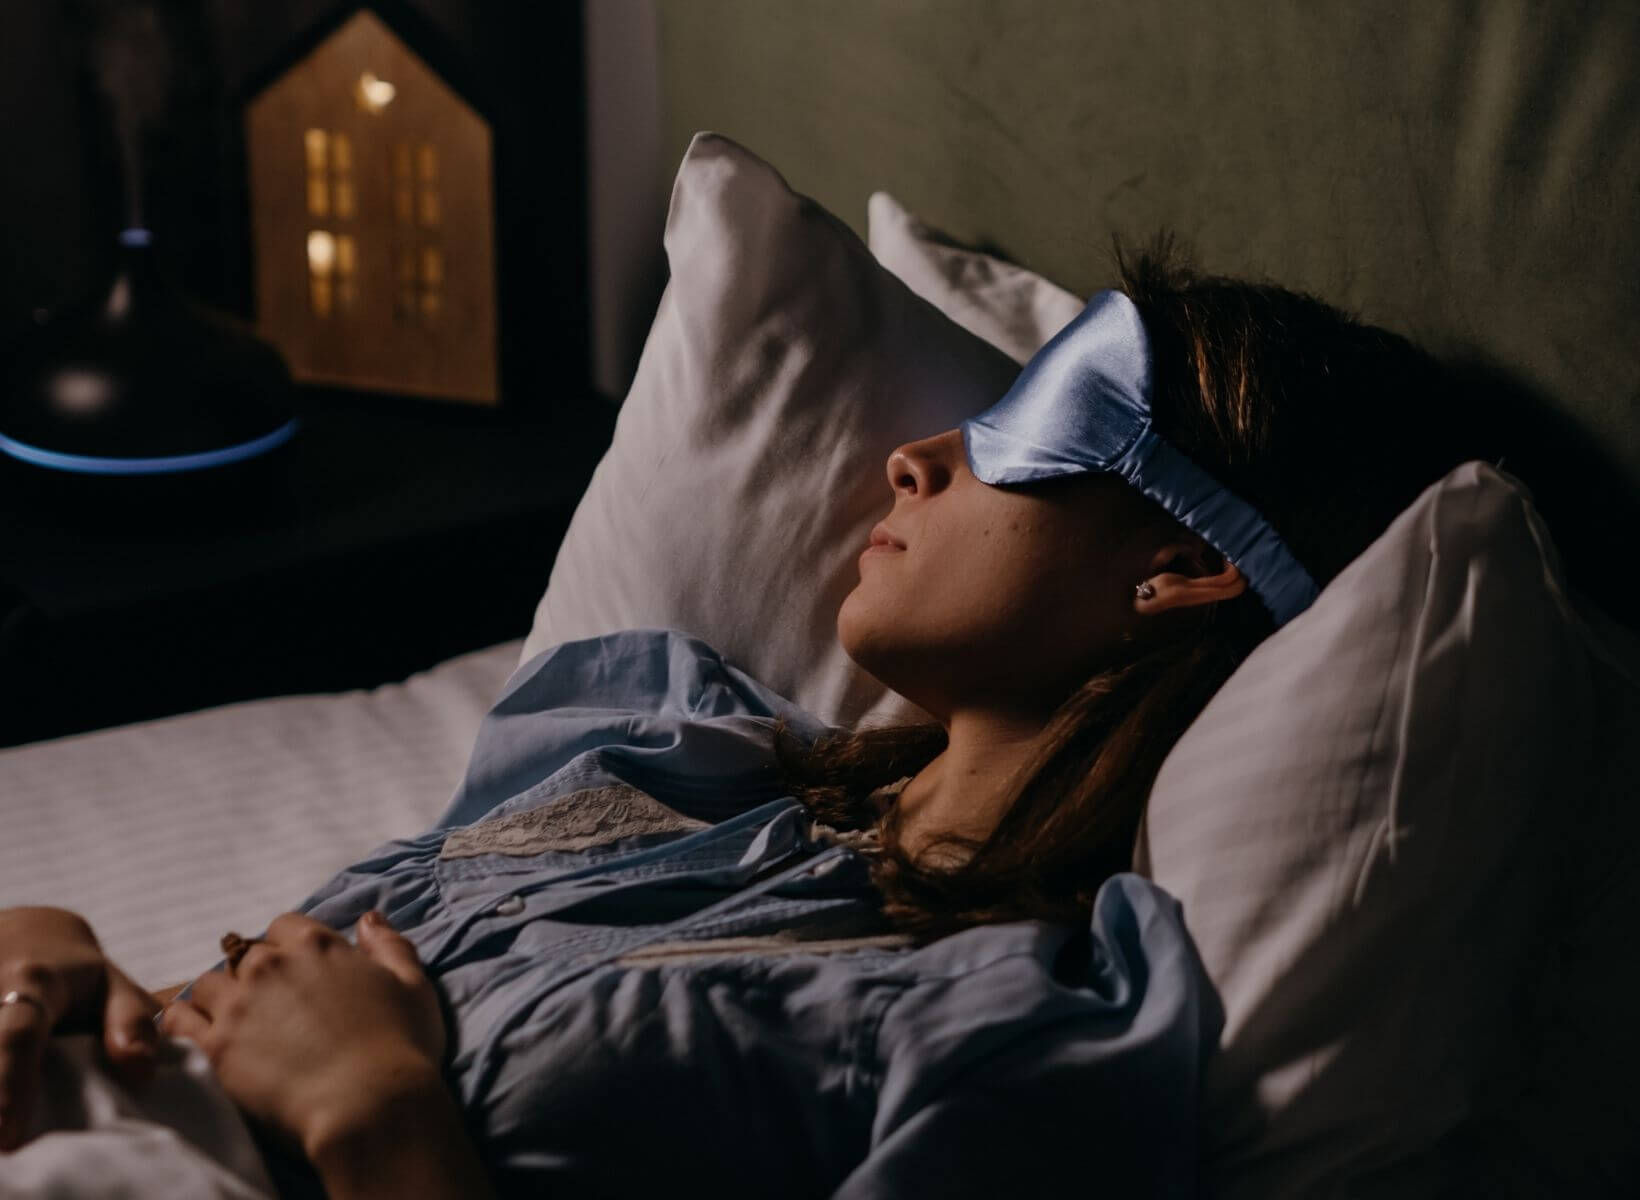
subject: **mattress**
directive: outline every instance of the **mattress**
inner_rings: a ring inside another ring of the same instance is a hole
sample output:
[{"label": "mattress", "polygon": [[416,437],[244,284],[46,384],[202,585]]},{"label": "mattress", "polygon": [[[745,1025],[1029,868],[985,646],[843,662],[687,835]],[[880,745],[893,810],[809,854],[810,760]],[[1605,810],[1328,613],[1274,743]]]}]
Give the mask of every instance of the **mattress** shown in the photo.
[{"label": "mattress", "polygon": [[0,842],[0,907],[43,903],[84,913],[112,959],[151,989],[190,978],[216,961],[218,938],[229,928],[253,934],[333,874],[384,841],[424,830],[443,809],[462,773],[480,720],[519,660],[520,640],[457,657],[401,682],[361,691],[257,700],[0,751],[0,803],[5,829]]}]

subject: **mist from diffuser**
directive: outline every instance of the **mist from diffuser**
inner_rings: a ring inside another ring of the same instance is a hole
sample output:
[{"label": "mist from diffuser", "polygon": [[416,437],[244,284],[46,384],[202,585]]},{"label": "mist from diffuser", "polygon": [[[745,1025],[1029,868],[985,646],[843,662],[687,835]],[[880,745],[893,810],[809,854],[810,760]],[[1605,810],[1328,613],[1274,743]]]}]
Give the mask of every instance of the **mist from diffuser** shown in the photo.
[{"label": "mist from diffuser", "polygon": [[120,233],[120,260],[107,293],[93,302],[62,311],[27,332],[0,364],[0,452],[38,467],[102,475],[171,474],[225,466],[262,455],[289,440],[298,426],[291,409],[289,370],[276,351],[226,318],[189,304],[162,281],[153,258],[151,232],[133,228]]}]

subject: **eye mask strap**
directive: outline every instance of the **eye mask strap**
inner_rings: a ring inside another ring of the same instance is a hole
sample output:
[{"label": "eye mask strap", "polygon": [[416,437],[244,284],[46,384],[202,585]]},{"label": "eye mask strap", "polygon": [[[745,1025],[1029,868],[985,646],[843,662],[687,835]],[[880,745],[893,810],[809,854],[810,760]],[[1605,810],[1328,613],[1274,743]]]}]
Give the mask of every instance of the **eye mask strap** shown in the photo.
[{"label": "eye mask strap", "polygon": [[1018,484],[1092,471],[1114,472],[1212,545],[1240,570],[1280,626],[1312,604],[1320,589],[1265,517],[1160,436],[1151,423],[1152,352],[1138,309],[1124,293],[1108,289],[1095,295],[1082,313],[1031,359],[1002,400],[960,426],[970,466],[976,477],[992,485]]},{"label": "eye mask strap", "polygon": [[1134,444],[1110,469],[1139,491],[1154,500],[1182,524],[1198,534],[1238,568],[1280,627],[1310,606],[1320,590],[1270,524],[1251,505],[1240,499],[1154,431],[1148,423]]}]

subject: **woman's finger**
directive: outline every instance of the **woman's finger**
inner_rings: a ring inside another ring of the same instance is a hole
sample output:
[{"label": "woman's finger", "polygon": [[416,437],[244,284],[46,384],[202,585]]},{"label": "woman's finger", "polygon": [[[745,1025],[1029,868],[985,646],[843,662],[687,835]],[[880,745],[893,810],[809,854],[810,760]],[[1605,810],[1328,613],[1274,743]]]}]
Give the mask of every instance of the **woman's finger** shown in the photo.
[{"label": "woman's finger", "polygon": [[358,944],[372,960],[387,968],[402,982],[411,987],[425,986],[427,978],[416,951],[411,942],[389,926],[384,915],[373,910],[360,919],[357,926]]},{"label": "woman's finger", "polygon": [[54,1021],[44,1002],[33,998],[33,992],[7,989],[0,992],[0,998],[15,997],[8,1003],[0,1003],[0,1151],[10,1151],[21,1144],[31,1122],[39,1089],[41,1060]]},{"label": "woman's finger", "polygon": [[110,965],[102,1025],[105,1053],[116,1071],[127,1084],[140,1084],[150,1077],[154,1066],[157,1047],[157,1032],[152,1019],[158,1009],[151,996],[117,968]]},{"label": "woman's finger", "polygon": [[210,1031],[211,1023],[208,1015],[188,1000],[176,1000],[166,1007],[161,1016],[161,1028],[166,1035],[173,1038],[185,1038],[202,1045],[203,1038]]},{"label": "woman's finger", "polygon": [[270,940],[260,939],[250,945],[240,958],[237,966],[231,970],[232,979],[242,984],[260,978],[268,971],[277,969],[285,962],[286,952]]},{"label": "woman's finger", "polygon": [[235,979],[223,970],[215,969],[207,972],[194,981],[189,996],[190,1003],[208,1019],[213,1019],[225,996],[235,986]]},{"label": "woman's finger", "polygon": [[330,927],[304,914],[288,912],[277,917],[269,924],[266,935],[266,941],[282,948],[297,950],[305,948],[327,950],[341,946],[344,940]]}]

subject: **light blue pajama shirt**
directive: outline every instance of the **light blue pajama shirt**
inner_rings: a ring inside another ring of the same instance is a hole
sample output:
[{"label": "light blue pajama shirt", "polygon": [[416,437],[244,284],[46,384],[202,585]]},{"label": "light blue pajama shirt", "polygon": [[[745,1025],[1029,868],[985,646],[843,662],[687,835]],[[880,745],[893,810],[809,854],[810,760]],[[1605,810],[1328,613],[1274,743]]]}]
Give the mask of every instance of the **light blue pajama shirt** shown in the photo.
[{"label": "light blue pajama shirt", "polygon": [[1199,1079],[1223,1018],[1173,899],[1139,876],[1120,874],[1101,888],[1088,929],[1033,920],[976,927],[915,948],[883,924],[861,852],[839,842],[779,786],[770,746],[774,717],[808,740],[833,730],[730,665],[702,641],[673,631],[637,630],[557,645],[520,667],[481,727],[464,781],[434,830],[385,845],[319,890],[302,909],[344,931],[373,906],[411,939],[448,1005],[453,1050],[446,1075],[503,1192],[528,1195],[862,1197],[1054,1194],[1187,1195],[1194,1192]]}]

